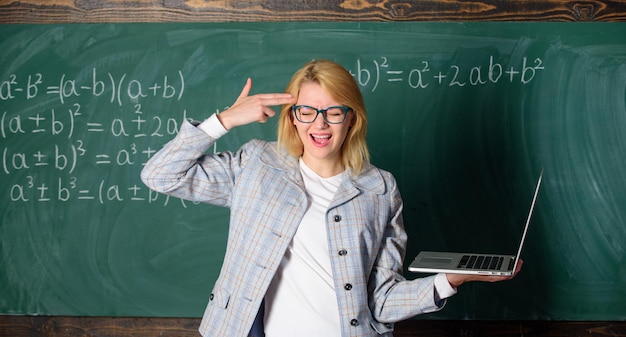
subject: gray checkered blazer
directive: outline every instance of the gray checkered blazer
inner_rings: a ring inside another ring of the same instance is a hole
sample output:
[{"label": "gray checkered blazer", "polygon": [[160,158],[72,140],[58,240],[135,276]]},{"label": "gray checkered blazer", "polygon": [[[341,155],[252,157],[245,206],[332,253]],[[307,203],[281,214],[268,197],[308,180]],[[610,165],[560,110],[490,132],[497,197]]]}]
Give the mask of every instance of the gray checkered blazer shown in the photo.
[{"label": "gray checkered blazer", "polygon": [[[190,123],[184,122],[178,135],[153,156],[142,171],[142,179],[147,186],[156,191],[188,200],[204,202],[230,208],[230,221],[227,247],[223,265],[212,292],[200,326],[202,336],[220,337],[247,336],[268,287],[307,208],[307,200],[297,158],[278,150],[276,143],[254,140],[243,145],[237,152],[205,153],[216,141]],[[423,313],[441,309],[434,303],[434,276],[408,281],[402,275],[406,238],[402,216],[402,200],[395,180],[390,173],[369,165],[357,176],[346,174],[327,213],[326,222],[329,233],[329,249],[342,327],[341,336],[392,336],[393,323]]]}]

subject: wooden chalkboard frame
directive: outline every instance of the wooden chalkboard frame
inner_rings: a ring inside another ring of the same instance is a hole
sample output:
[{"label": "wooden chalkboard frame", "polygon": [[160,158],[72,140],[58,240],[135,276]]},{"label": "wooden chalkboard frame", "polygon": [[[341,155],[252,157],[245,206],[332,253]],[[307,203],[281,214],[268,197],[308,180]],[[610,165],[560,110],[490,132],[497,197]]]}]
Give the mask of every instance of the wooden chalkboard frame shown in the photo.
[{"label": "wooden chalkboard frame", "polygon": [[284,21],[485,21],[626,21],[626,4],[622,1],[570,1],[566,0],[520,1],[483,0],[479,1],[412,0],[406,1],[384,1],[364,0],[320,1],[309,3],[302,1],[295,2],[279,0],[258,1],[185,1],[181,0],[161,1],[101,1],[95,0],[73,1],[52,0],[48,1],[32,0],[23,1],[0,1],[0,24],[31,23],[58,23],[133,22],[226,22],[263,21],[267,22]]},{"label": "wooden chalkboard frame", "polygon": [[[87,337],[118,337],[122,336],[145,337],[159,336],[170,337],[179,337],[198,336],[197,329],[201,319],[195,318],[141,318],[119,317],[88,317],[42,316],[38,317],[24,316],[0,316],[0,337],[72,337],[76,336]],[[490,321],[427,321],[410,320],[397,323],[394,336],[403,337],[493,336],[506,337],[529,336],[535,337],[570,336],[600,337],[607,336],[624,336],[626,329],[626,323],[601,321],[591,322],[563,322],[517,321],[496,322]]]},{"label": "wooden chalkboard frame", "polygon": [[[48,1],[26,0],[22,1],[0,1],[0,24],[48,23],[139,22],[216,22],[275,21],[602,21],[611,22],[626,21],[626,3],[619,1],[584,1],[550,0],[529,2],[489,0],[473,2],[459,1],[359,1],[353,0],[316,2],[317,7],[277,0],[265,1],[192,1],[174,0],[165,2],[147,1],[106,1],[90,0],[69,2],[57,0]],[[198,318],[135,318],[113,317],[62,317],[10,316],[0,316],[0,337],[45,336],[153,336],[157,330],[161,336],[197,336]],[[469,321],[408,321],[397,324],[396,336],[479,336],[483,335],[514,336],[626,336],[626,322],[549,322],[545,321],[499,322]]]}]

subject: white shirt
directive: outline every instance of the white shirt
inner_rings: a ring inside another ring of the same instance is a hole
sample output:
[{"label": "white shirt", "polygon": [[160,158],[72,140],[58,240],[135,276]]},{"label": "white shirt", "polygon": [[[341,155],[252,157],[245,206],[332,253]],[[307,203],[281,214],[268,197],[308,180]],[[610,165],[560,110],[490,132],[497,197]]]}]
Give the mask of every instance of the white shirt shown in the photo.
[{"label": "white shirt", "polygon": [[265,333],[267,337],[322,337],[341,336],[340,319],[329,254],[326,224],[326,212],[341,182],[343,173],[329,178],[322,178],[309,168],[300,159],[300,168],[309,201],[309,208],[305,214],[300,225],[266,294]]}]

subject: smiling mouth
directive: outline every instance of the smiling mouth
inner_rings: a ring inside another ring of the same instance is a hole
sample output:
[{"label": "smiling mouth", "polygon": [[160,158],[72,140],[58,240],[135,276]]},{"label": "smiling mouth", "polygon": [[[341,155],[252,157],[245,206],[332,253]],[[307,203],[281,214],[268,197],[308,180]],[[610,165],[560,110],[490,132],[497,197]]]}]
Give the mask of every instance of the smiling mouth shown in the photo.
[{"label": "smiling mouth", "polygon": [[331,135],[320,135],[310,134],[311,138],[314,144],[319,145],[324,145],[328,144],[331,138]]}]

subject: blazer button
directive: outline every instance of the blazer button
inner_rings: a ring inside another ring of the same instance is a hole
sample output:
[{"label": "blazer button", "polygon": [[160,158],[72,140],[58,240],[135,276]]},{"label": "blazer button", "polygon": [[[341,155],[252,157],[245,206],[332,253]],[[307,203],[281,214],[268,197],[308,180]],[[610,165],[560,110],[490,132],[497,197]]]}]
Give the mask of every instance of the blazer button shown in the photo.
[{"label": "blazer button", "polygon": [[357,319],[352,319],[350,322],[351,326],[355,326],[355,327],[359,325],[359,323]]},{"label": "blazer button", "polygon": [[340,256],[344,256],[347,255],[347,251],[345,249],[341,249],[338,253]]},{"label": "blazer button", "polygon": [[212,301],[214,298],[214,294],[212,293],[211,292],[209,300]]},{"label": "blazer button", "polygon": [[348,283],[344,285],[344,289],[347,291],[350,291],[352,289],[352,285],[349,283]]},{"label": "blazer button", "polygon": [[340,215],[335,215],[334,217],[334,221],[336,222],[340,222],[342,218]]}]

